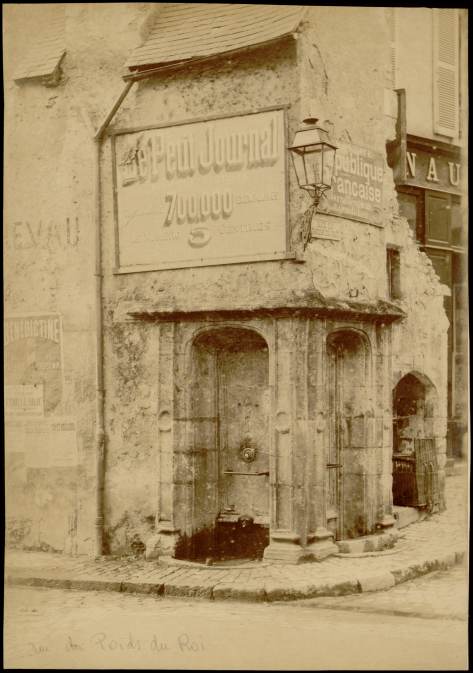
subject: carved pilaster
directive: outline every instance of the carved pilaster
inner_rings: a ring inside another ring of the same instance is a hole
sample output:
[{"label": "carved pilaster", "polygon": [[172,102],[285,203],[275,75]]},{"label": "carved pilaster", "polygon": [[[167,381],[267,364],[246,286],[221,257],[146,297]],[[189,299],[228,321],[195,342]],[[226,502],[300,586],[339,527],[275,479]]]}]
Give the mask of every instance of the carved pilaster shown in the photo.
[{"label": "carved pilaster", "polygon": [[309,360],[311,330],[309,319],[281,319],[276,322],[275,357],[275,395],[274,452],[271,472],[272,476],[272,498],[270,536],[270,545],[265,549],[264,558],[268,560],[295,563],[313,556],[313,552],[305,548],[313,519],[312,506],[316,465],[314,451],[315,418],[314,389],[309,390],[309,371],[312,364]]}]

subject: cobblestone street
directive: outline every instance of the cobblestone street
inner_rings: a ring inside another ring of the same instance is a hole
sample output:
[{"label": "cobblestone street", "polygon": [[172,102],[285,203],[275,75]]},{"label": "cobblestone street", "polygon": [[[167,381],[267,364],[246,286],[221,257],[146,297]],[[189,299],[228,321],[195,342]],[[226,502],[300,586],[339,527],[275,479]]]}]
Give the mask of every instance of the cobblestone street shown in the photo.
[{"label": "cobblestone street", "polygon": [[[324,563],[301,566],[273,566],[250,570],[197,569],[174,567],[158,569],[151,563],[109,558],[100,563],[56,555],[54,568],[49,554],[12,552],[7,555],[7,573],[23,580],[36,576],[45,587],[7,586],[5,604],[5,666],[11,668],[98,668],[253,669],[276,668],[315,670],[349,669],[354,670],[465,670],[467,666],[467,576],[465,563],[407,580],[406,564],[450,553],[456,545],[465,545],[465,477],[449,477],[447,488],[449,507],[445,513],[408,527],[395,553],[363,558],[336,558]],[[185,590],[192,572],[196,585],[205,589],[204,576],[232,576],[236,585],[248,593],[275,576],[287,582],[294,599],[304,593],[306,578],[342,578],[354,573],[361,578],[388,569],[399,572],[400,583],[386,591],[370,589],[349,595],[327,595],[301,600],[250,603],[190,598],[179,592],[179,577]],[[130,585],[138,580],[151,582],[157,571],[172,579],[161,596],[145,594],[145,585]],[[89,591],[46,588],[65,576],[84,579]]]},{"label": "cobblestone street", "polygon": [[393,549],[376,554],[350,554],[333,556],[320,563],[307,563],[296,566],[256,563],[235,567],[209,567],[201,565],[169,565],[137,559],[106,556],[97,561],[87,558],[37,552],[8,551],[6,558],[6,576],[9,583],[66,588],[160,594],[166,596],[203,597],[215,600],[238,599],[256,601],[273,601],[303,599],[382,590],[432,571],[450,568],[460,561],[466,548],[466,478],[464,473],[448,478],[446,487],[447,510],[401,530],[399,540]]},{"label": "cobblestone street", "polygon": [[317,599],[295,602],[251,605],[237,602],[213,603],[196,599],[176,600],[119,593],[67,591],[52,589],[17,587],[7,589],[5,608],[5,666],[12,668],[84,667],[159,668],[241,668],[258,669],[274,667],[311,670],[345,668],[355,670],[385,669],[462,670],[467,668],[466,574],[463,566],[404,583],[391,590],[364,595]]}]

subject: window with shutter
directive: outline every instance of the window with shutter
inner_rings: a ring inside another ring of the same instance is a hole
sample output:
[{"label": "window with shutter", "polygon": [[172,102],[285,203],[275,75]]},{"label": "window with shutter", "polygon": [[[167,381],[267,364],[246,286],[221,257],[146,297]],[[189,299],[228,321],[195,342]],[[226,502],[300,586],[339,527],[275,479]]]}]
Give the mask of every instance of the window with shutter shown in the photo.
[{"label": "window with shutter", "polygon": [[458,89],[459,73],[459,51],[458,46],[459,38],[458,15],[456,9],[444,8],[434,8],[433,13],[433,86],[434,114],[434,132],[454,138],[458,136],[459,124],[459,93]]}]

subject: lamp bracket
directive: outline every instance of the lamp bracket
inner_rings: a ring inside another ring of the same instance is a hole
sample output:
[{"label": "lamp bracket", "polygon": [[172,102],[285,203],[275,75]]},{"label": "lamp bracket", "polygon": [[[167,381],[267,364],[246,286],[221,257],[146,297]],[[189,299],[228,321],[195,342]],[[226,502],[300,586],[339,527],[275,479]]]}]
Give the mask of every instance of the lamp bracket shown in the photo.
[{"label": "lamp bracket", "polygon": [[293,231],[293,242],[296,244],[301,244],[304,251],[311,239],[311,226],[313,217],[316,212],[320,202],[329,188],[323,186],[321,187],[316,187],[310,190],[306,190],[310,195],[312,201],[306,211],[297,218]]},{"label": "lamp bracket", "polygon": [[317,207],[315,199],[306,210],[305,212],[298,217],[295,223],[292,236],[293,246],[298,248],[301,244],[303,250],[305,250],[311,238],[311,225],[312,219]]}]

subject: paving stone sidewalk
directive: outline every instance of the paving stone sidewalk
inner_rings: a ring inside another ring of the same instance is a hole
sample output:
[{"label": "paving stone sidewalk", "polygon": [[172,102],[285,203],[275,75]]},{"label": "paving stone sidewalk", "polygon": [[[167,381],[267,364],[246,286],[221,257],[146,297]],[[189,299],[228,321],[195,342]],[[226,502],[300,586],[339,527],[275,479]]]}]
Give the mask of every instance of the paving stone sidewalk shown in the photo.
[{"label": "paving stone sidewalk", "polygon": [[401,537],[393,549],[377,555],[353,556],[348,555],[331,557],[323,561],[298,565],[273,565],[262,562],[239,567],[184,565],[168,565],[158,561],[112,557],[106,557],[97,560],[86,557],[75,557],[39,552],[7,551],[5,557],[5,579],[8,584],[87,590],[101,590],[202,598],[217,600],[228,599],[254,601],[277,601],[340,595],[383,590],[435,570],[446,569],[464,560],[467,547],[467,478],[465,473],[447,477],[446,491],[447,510],[401,530]]}]

